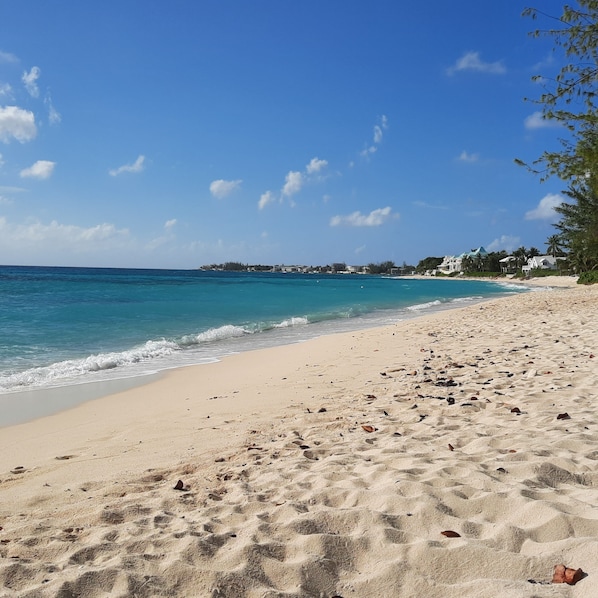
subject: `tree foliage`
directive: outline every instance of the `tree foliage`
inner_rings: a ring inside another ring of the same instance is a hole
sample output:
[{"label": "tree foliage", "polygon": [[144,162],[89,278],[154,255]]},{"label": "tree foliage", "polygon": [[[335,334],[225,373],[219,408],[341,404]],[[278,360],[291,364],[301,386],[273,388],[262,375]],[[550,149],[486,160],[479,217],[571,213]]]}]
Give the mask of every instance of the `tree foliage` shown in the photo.
[{"label": "tree foliage", "polygon": [[562,256],[563,254],[563,247],[561,238],[559,234],[555,234],[548,237],[546,243],[547,249],[547,253],[553,257]]},{"label": "tree foliage", "polygon": [[561,17],[550,16],[535,8],[527,8],[522,14],[536,20],[541,17],[559,24],[552,28],[535,30],[530,34],[535,37],[548,36],[552,38],[557,48],[561,48],[565,56],[570,62],[562,67],[556,77],[550,78],[544,75],[535,75],[532,80],[542,84],[544,90],[540,97],[532,101],[540,105],[543,118],[556,121],[572,133],[571,139],[560,139],[562,150],[558,152],[545,152],[533,164],[542,168],[533,170],[546,178],[551,175],[555,175],[564,180],[585,174],[587,167],[587,156],[583,156],[578,147],[588,132],[594,132],[598,121],[598,110],[596,92],[596,83],[598,75],[598,0],[578,0],[579,7],[575,8],[565,5]]},{"label": "tree foliage", "polygon": [[396,268],[395,264],[392,260],[379,263],[372,263],[368,264],[368,269],[371,274],[390,274],[392,269]]},{"label": "tree foliage", "polygon": [[[568,184],[564,194],[570,199],[554,209],[560,216],[560,221],[555,225],[559,232],[560,247],[567,250],[569,263],[577,272],[598,269],[598,0],[577,0],[577,7],[565,5],[561,17],[549,16],[534,8],[525,9],[524,15],[537,19],[543,17],[558,23],[554,28],[533,31],[532,36],[546,35],[552,37],[556,47],[563,51],[568,63],[564,65],[554,79],[548,79],[539,75],[532,79],[543,83],[544,91],[535,102],[541,106],[543,118],[557,121],[569,131],[569,138],[560,139],[561,150],[553,152],[546,151],[527,168],[540,175],[543,181],[554,174]],[[554,254],[558,250],[552,246]]]},{"label": "tree foliage", "polygon": [[415,270],[419,273],[423,273],[429,270],[433,270],[444,261],[442,257],[426,257],[418,262]]}]

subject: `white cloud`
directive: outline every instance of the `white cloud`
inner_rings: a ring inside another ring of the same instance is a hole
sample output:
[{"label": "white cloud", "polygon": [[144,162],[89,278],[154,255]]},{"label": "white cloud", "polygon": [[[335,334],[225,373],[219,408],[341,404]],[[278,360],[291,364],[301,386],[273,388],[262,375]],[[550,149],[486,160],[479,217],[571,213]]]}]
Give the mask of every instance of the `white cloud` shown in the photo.
[{"label": "white cloud", "polygon": [[382,140],[383,136],[383,132],[381,127],[377,125],[374,128],[374,143],[379,144]]},{"label": "white cloud", "polygon": [[124,165],[119,167],[115,169],[110,170],[109,173],[112,176],[117,176],[123,173],[138,173],[144,170],[144,166],[145,156],[139,155],[135,163],[128,165]]},{"label": "white cloud", "polygon": [[314,174],[319,172],[327,166],[328,164],[327,160],[321,159],[314,157],[309,163],[306,167],[307,174]]},{"label": "white cloud", "polygon": [[558,215],[553,209],[564,202],[564,198],[558,194],[548,194],[543,198],[541,199],[538,205],[535,209],[526,212],[525,216],[525,220],[558,220]]},{"label": "white cloud", "polygon": [[471,163],[477,162],[479,159],[479,154],[475,153],[470,154],[466,150],[462,151],[458,158],[459,162],[460,161]]},{"label": "white cloud", "polygon": [[9,143],[13,138],[22,143],[29,141],[36,137],[37,131],[33,113],[15,106],[8,106],[4,107],[0,107],[0,142]]},{"label": "white cloud", "polygon": [[448,74],[452,76],[455,72],[464,71],[473,71],[494,74],[502,74],[506,73],[506,68],[500,61],[491,63],[484,62],[480,59],[479,52],[468,52],[456,61],[455,65],[446,70]]},{"label": "white cloud", "polygon": [[226,197],[229,195],[241,186],[242,180],[238,180],[228,181],[221,179],[212,181],[209,188],[212,195],[217,198],[221,199]]},{"label": "white cloud", "polygon": [[285,178],[285,183],[282,189],[282,195],[289,197],[299,192],[303,185],[303,176],[301,172],[295,171],[290,171]]},{"label": "white cloud", "polygon": [[[305,184],[323,181],[327,177],[321,172],[329,165],[327,160],[314,157],[310,161],[305,168],[305,173],[298,171],[289,171],[285,178],[285,182],[281,190],[279,202],[282,202],[286,197],[292,208],[296,205],[292,198],[292,196],[300,192]],[[260,197],[258,204],[260,210],[269,204],[277,201],[277,197],[269,190]]]},{"label": "white cloud", "polygon": [[0,169],[4,164],[6,162],[4,162],[2,154],[0,154]]},{"label": "white cloud", "polygon": [[51,161],[43,160],[37,160],[31,167],[21,170],[20,175],[21,178],[28,178],[45,179],[49,178],[52,174],[56,163]]},{"label": "white cloud", "polygon": [[539,129],[544,128],[549,128],[560,127],[563,125],[558,121],[544,118],[540,111],[537,111],[525,118],[524,124],[525,128],[531,130]]},{"label": "white cloud", "polygon": [[486,249],[491,252],[496,251],[504,250],[510,252],[520,246],[520,238],[516,236],[502,235],[502,236],[494,240],[490,243],[486,245]]},{"label": "white cloud", "polygon": [[387,207],[374,210],[367,215],[363,214],[359,211],[356,211],[351,214],[344,216],[338,215],[331,218],[330,222],[330,226],[340,226],[365,227],[373,227],[383,225],[391,216],[398,217],[398,214],[392,216],[392,209],[388,205]]},{"label": "white cloud", "polygon": [[22,80],[28,93],[35,98],[39,97],[39,89],[37,85],[37,81],[40,76],[41,72],[38,66],[33,66],[29,72],[29,73],[25,71],[22,76]]},{"label": "white cloud", "polygon": [[165,230],[169,231],[173,229],[177,223],[177,219],[171,219],[167,221],[166,221],[164,225]]},{"label": "white cloud", "polygon": [[109,246],[113,241],[126,238],[130,234],[127,229],[118,230],[114,225],[106,223],[86,228],[73,225],[61,224],[54,220],[47,225],[38,221],[21,225],[11,225],[4,219],[0,219],[0,237],[3,243],[7,245],[12,243],[45,245],[53,249],[59,246],[65,248],[70,247],[78,251],[97,248],[99,246]]},{"label": "white cloud", "polygon": [[18,62],[18,58],[14,55],[6,52],[0,51],[0,63],[5,63],[5,64]]},{"label": "white cloud", "polygon": [[261,195],[260,199],[258,203],[258,208],[261,210],[265,208],[268,204],[273,203],[276,201],[276,197],[271,191],[267,191]]}]

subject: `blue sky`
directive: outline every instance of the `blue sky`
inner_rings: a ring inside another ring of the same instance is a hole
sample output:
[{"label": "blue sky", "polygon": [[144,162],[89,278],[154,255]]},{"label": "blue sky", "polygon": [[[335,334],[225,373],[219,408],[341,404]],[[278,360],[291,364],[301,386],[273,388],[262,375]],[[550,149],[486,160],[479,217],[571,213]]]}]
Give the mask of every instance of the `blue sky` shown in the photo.
[{"label": "blue sky", "polygon": [[[457,254],[481,245],[490,250],[535,246],[544,251],[564,185],[556,179],[543,183],[513,162],[517,157],[531,162],[547,149],[558,149],[563,130],[538,118],[538,106],[523,99],[539,97],[542,88],[531,80],[532,75],[554,76],[564,62],[550,39],[531,39],[528,31],[553,22],[520,17],[527,4],[515,0],[491,2],[476,0],[409,2],[394,0],[233,0],[92,2],[23,0],[0,6],[0,264],[186,268],[227,261],[268,264],[364,264],[389,260],[412,263],[431,255]],[[562,2],[542,0],[542,11],[557,16],[562,13]]]}]

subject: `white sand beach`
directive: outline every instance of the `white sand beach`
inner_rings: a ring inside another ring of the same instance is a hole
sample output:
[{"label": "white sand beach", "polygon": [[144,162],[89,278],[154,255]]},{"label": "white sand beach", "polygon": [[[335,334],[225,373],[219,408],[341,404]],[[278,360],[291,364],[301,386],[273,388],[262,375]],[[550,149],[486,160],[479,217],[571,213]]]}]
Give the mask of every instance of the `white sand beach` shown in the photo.
[{"label": "white sand beach", "polygon": [[[382,328],[324,337],[298,344],[236,355],[217,363],[170,371],[153,382],[34,421],[0,429],[0,597],[153,597],[160,596],[253,598],[304,597],[404,597],[453,598],[598,597],[598,287],[579,287],[569,278],[564,288],[536,291],[433,314]],[[561,564],[585,572],[575,585],[552,583],[554,566]],[[540,279],[539,286],[555,286],[553,280]]]}]

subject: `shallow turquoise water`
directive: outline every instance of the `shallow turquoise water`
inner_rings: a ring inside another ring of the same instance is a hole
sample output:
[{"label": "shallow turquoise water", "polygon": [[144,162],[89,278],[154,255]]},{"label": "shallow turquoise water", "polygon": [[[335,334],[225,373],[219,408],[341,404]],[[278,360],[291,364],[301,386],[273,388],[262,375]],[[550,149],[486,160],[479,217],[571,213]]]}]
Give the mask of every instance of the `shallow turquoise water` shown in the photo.
[{"label": "shallow turquoise water", "polygon": [[318,335],[387,323],[429,311],[521,291],[518,287],[481,281],[425,280],[355,275],[309,275],[299,274],[110,269],[11,267],[0,267],[0,393],[136,375],[178,366],[215,360],[227,353],[298,341]]}]

